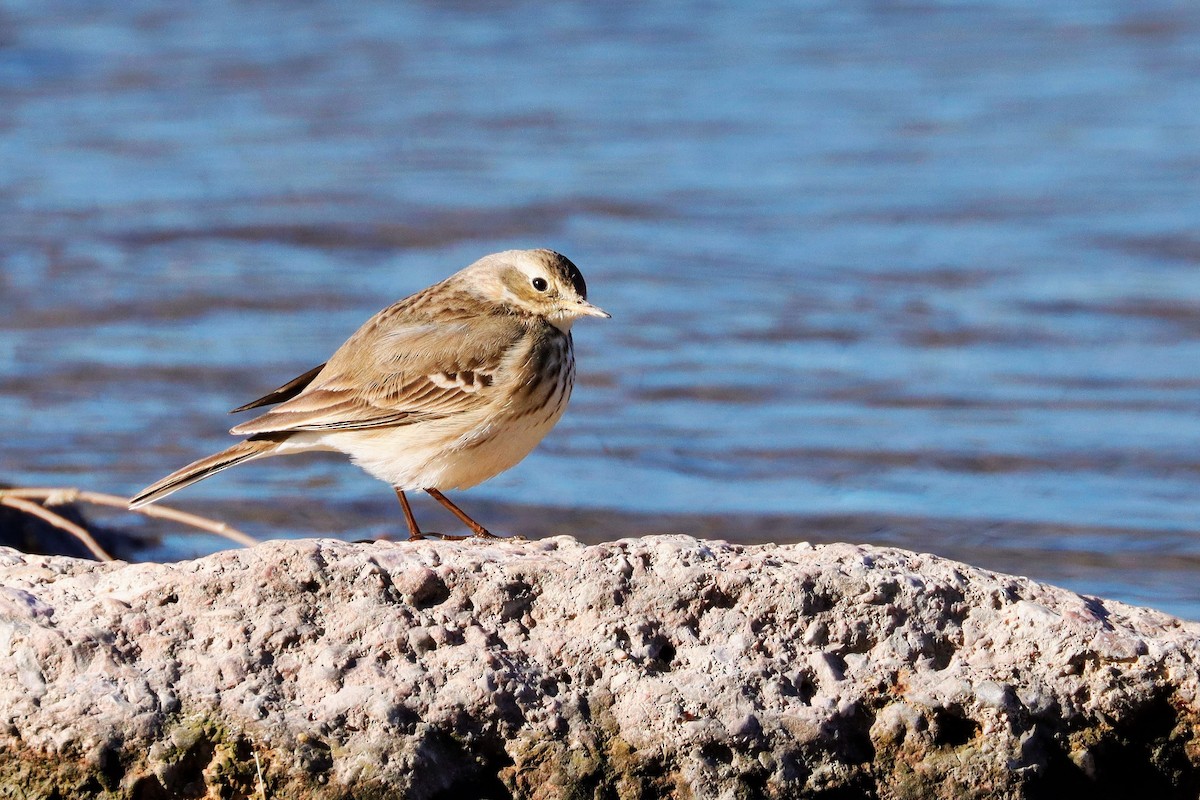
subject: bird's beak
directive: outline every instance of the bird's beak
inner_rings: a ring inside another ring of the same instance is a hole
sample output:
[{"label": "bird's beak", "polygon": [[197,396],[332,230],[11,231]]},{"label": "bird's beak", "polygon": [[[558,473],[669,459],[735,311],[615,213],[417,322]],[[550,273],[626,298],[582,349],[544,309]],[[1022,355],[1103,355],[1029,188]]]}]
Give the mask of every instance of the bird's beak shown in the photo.
[{"label": "bird's beak", "polygon": [[572,305],[571,311],[578,316],[589,316],[608,319],[612,316],[600,308],[584,300],[576,300]]}]

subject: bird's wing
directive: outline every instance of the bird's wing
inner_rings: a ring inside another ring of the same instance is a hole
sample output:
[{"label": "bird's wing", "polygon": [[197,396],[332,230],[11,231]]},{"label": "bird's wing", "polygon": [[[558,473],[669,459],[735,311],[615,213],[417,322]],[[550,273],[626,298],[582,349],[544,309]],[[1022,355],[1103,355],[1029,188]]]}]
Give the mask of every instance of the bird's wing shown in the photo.
[{"label": "bird's wing", "polygon": [[234,409],[229,412],[233,414],[264,406],[276,404],[293,398],[307,387],[326,365],[320,364],[269,393],[251,402]]},{"label": "bird's wing", "polygon": [[463,319],[445,323],[418,321],[401,324],[387,318],[385,310],[346,342],[302,391],[265,414],[233,428],[230,433],[245,435],[298,431],[324,431],[366,429],[411,424],[479,408],[496,397],[498,374],[521,335],[520,323],[508,318]]}]

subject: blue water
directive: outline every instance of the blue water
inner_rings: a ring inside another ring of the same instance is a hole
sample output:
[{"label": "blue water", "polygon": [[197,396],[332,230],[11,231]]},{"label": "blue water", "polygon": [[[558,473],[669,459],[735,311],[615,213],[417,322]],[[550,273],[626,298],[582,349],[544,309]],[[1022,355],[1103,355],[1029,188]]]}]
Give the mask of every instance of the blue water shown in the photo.
[{"label": "blue water", "polygon": [[[743,4],[538,3],[458,4],[237,3],[215,0],[188,4],[4,3],[0,20],[0,481],[131,493],[184,463],[228,444],[226,412],[320,362],[372,312],[489,252],[511,247],[550,246],[573,258],[613,320],[578,325],[579,384],[568,415],[538,451],[514,470],[455,498],[496,531],[603,539],[672,529],[746,541],[853,541],[905,545],[1200,619],[1200,101],[1200,6],[1189,2],[792,3],[746,10]],[[272,460],[230,471],[171,498],[179,506],[223,519],[257,536],[384,536],[402,525],[390,490],[334,457]],[[180,558],[223,545],[156,526],[165,537],[145,558]],[[434,529],[448,523],[425,501],[417,509]]]}]

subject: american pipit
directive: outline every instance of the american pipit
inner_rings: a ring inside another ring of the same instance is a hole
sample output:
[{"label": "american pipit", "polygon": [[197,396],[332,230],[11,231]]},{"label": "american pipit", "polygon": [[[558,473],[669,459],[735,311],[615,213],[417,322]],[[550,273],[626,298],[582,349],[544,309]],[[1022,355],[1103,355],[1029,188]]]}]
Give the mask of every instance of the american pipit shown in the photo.
[{"label": "american pipit", "polygon": [[442,495],[442,490],[469,488],[519,463],[558,422],[572,392],[575,370],[571,326],[580,316],[609,317],[606,312],[586,301],[586,281],[571,260],[551,250],[516,250],[489,255],[439,283],[398,302],[372,317],[325,362],[233,413],[276,404],[273,409],[230,430],[248,439],[193,463],[152,484],[130,500],[131,509],[148,504],[226,468],[263,457],[317,450],[340,451],[370,474],[392,485],[397,493],[412,540],[423,537],[404,492],[423,489],[453,513],[479,537],[493,536]]}]

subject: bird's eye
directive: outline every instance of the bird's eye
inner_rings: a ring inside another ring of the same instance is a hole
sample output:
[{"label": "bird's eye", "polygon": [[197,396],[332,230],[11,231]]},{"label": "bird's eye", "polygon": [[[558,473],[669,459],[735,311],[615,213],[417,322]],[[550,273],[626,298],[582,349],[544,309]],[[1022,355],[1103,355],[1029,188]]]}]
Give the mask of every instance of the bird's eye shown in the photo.
[{"label": "bird's eye", "polygon": [[536,277],[532,279],[532,285],[534,289],[540,292],[545,291],[548,287],[548,283],[543,277]]}]

